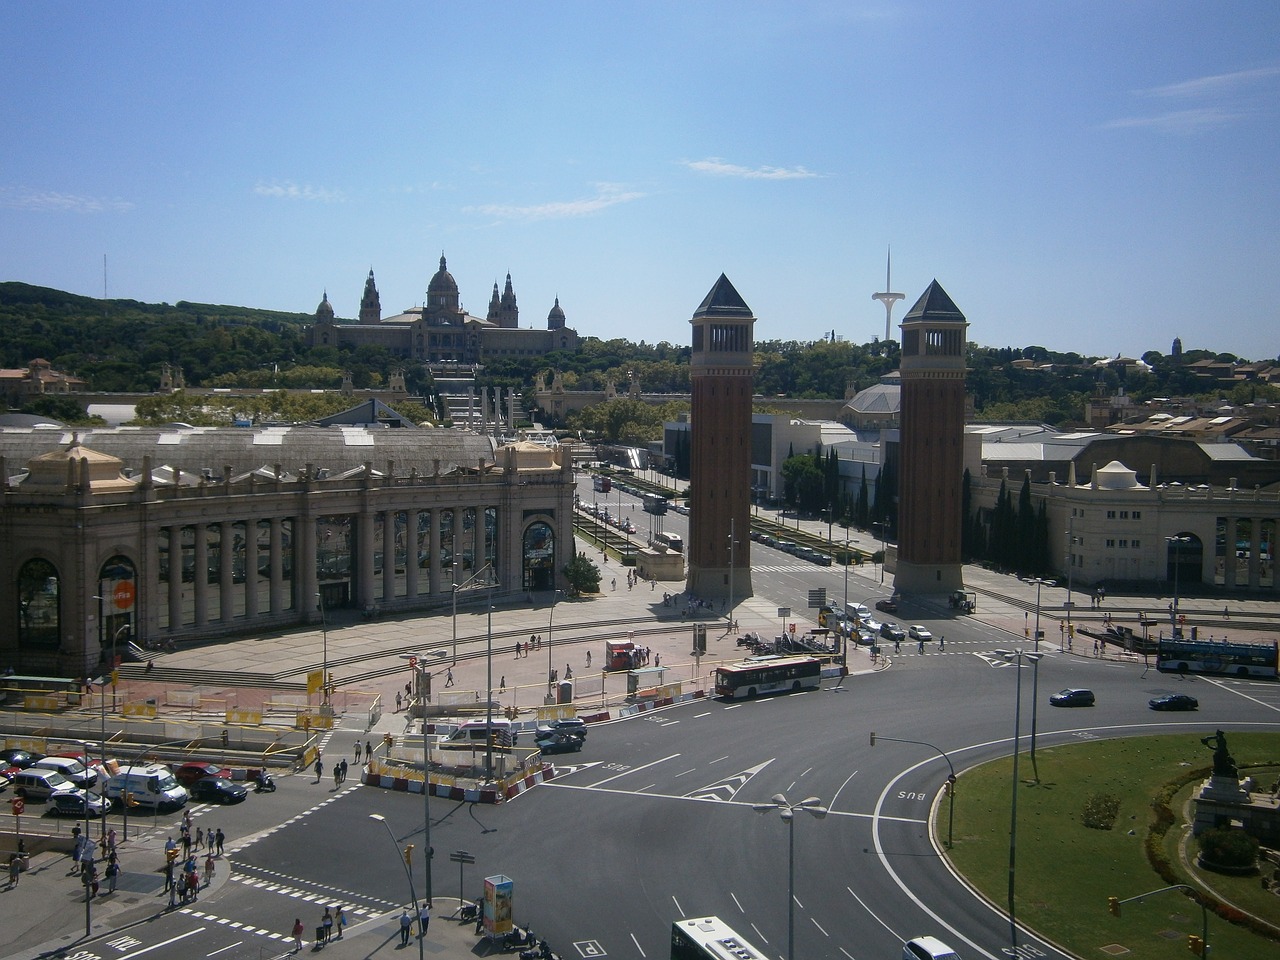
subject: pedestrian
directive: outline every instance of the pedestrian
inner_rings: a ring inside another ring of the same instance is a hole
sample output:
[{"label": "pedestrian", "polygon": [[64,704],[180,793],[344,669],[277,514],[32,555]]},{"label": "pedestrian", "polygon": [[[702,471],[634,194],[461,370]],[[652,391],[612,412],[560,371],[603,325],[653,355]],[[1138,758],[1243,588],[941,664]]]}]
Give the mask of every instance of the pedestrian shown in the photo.
[{"label": "pedestrian", "polygon": [[322,760],[317,756],[314,766],[316,777],[315,783],[319,783],[322,776],[323,767]]},{"label": "pedestrian", "polygon": [[216,850],[217,856],[222,857],[224,854],[224,849],[225,835],[220,827],[216,832]]},{"label": "pedestrian", "polygon": [[166,860],[165,869],[165,881],[164,892],[170,892],[174,887],[174,863],[172,859]]},{"label": "pedestrian", "polygon": [[945,649],[945,635],[940,635],[939,644],[940,650]]},{"label": "pedestrian", "polygon": [[169,881],[168,891],[169,895],[169,908],[171,909],[177,906],[178,886],[178,882],[173,876],[173,863],[167,864],[167,877]]},{"label": "pedestrian", "polygon": [[211,883],[215,873],[215,860],[211,851],[206,856],[204,867],[205,871],[205,882],[206,886]]},{"label": "pedestrian", "polygon": [[506,685],[505,680],[505,675],[502,675],[500,682],[500,692],[505,692]]},{"label": "pedestrian", "polygon": [[345,783],[348,775],[348,767],[347,763],[344,758],[341,762],[342,778],[342,782]]},{"label": "pedestrian", "polygon": [[9,887],[16,887],[19,882],[21,870],[21,860],[16,852],[10,855],[8,867],[9,879]]},{"label": "pedestrian", "polygon": [[373,755],[373,749],[370,741],[366,739],[365,746],[365,751],[366,761],[371,762]]},{"label": "pedestrian", "polygon": [[[454,685],[454,679],[451,668],[447,668],[446,674],[446,678],[445,687],[450,687]],[[357,753],[357,762],[359,758]]]},{"label": "pedestrian", "polygon": [[107,838],[107,851],[109,855],[115,853],[116,847],[117,834],[115,828],[113,827],[108,831]]},{"label": "pedestrian", "polygon": [[321,942],[327,944],[331,937],[333,925],[333,917],[329,907],[325,906],[321,922],[322,935]]},{"label": "pedestrian", "polygon": [[515,645],[515,658],[519,659],[521,655],[521,645],[518,641]]},{"label": "pedestrian", "polygon": [[182,828],[183,859],[189,858],[191,849],[191,834],[188,826],[185,823]]},{"label": "pedestrian", "polygon": [[117,880],[120,870],[118,859],[112,855],[105,869],[105,872],[108,884],[108,893],[114,893],[116,889]]},{"label": "pedestrian", "polygon": [[204,831],[202,826],[197,828],[196,837],[194,842],[194,846],[197,852],[204,846]]},{"label": "pedestrian", "polygon": [[616,578],[612,578],[611,581],[611,587],[613,591],[616,591]]},{"label": "pedestrian", "polygon": [[354,747],[354,758],[356,763],[359,764],[361,759],[362,744],[360,740],[356,740]]},{"label": "pedestrian", "polygon": [[590,669],[592,660],[592,655],[590,649],[586,653],[586,668]]},{"label": "pedestrian", "polygon": [[333,777],[335,785],[335,788],[341,785],[341,766],[335,763],[333,770]]},{"label": "pedestrian", "polygon": [[424,900],[420,906],[419,917],[419,931],[418,935],[420,939],[425,937],[427,932],[430,920],[430,906],[428,902]]},{"label": "pedestrian", "polygon": [[399,918],[401,945],[405,946],[409,945],[412,923],[412,918],[407,908],[405,908]]},{"label": "pedestrian", "polygon": [[918,654],[924,654],[924,643],[923,639],[918,641]]},{"label": "pedestrian", "polygon": [[660,666],[660,653],[654,656],[654,664],[655,668]]},{"label": "pedestrian", "polygon": [[295,918],[295,922],[292,929],[292,937],[294,944],[294,953],[300,952],[303,946],[303,939],[304,928],[300,918]]},{"label": "pedestrian", "polygon": [[1229,610],[1228,606],[1224,605],[1223,612],[1223,618],[1229,620],[1230,618]]},{"label": "pedestrian", "polygon": [[343,928],[348,924],[348,919],[341,905],[337,905],[335,909],[334,924],[336,931],[336,940],[343,940]]},{"label": "pedestrian", "polygon": [[402,695],[398,690],[395,697],[396,709],[396,713],[400,712],[402,708]]}]

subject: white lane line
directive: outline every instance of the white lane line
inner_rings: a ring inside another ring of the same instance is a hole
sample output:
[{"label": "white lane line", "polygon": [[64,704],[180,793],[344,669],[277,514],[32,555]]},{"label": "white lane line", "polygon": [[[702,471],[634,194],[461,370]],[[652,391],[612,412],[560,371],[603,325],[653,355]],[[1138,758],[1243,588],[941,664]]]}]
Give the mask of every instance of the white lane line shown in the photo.
[{"label": "white lane line", "polygon": [[676,915],[682,917],[685,915],[683,909],[674,895],[672,895],[672,899],[677,911]]},{"label": "white lane line", "polygon": [[647,956],[647,955],[641,946],[633,933],[630,934],[632,940],[640,954],[642,958]]},{"label": "white lane line", "polygon": [[829,804],[828,805],[828,809],[834,808],[837,799],[841,792],[859,771],[855,770],[843,781],[839,788],[835,791]]},{"label": "white lane line", "polygon": [[694,716],[694,719],[700,718],[708,716],[712,712],[708,711],[707,712],[701,713]]},{"label": "white lane line", "polygon": [[767,944],[769,941],[762,933],[759,929],[754,922],[751,922],[751,926],[753,930],[756,934],[760,941]]},{"label": "white lane line", "polygon": [[814,917],[810,917],[811,921],[825,936],[829,937],[829,934]]},{"label": "white lane line", "polygon": [[676,753],[636,768],[629,769],[613,776],[589,785],[591,787],[598,787],[630,774],[634,773],[678,757],[682,754]]},{"label": "white lane line", "polygon": [[237,942],[224,947],[205,955],[207,957],[212,957],[241,945],[245,941],[237,941]]},{"label": "white lane line", "polygon": [[673,779],[678,778],[684,776],[689,773],[695,772],[697,768],[691,768],[676,775]]},{"label": "white lane line", "polygon": [[730,895],[740,912],[745,914],[745,911],[741,904],[731,890]]},{"label": "white lane line", "polygon": [[842,953],[851,960],[855,960],[852,954],[851,954],[846,950],[842,947],[839,947],[840,952]]},{"label": "white lane line", "polygon": [[1241,691],[1220,681],[1205,677],[1207,678],[1203,678],[1221,689],[1226,690],[1242,698],[1271,710],[1276,711],[1280,710],[1280,706],[1275,705],[1259,699]]},{"label": "white lane line", "polygon": [[739,703],[725,707],[725,711],[737,709],[743,706],[745,704]]},{"label": "white lane line", "polygon": [[200,927],[158,943],[123,956],[119,960],[125,960],[142,955],[197,934],[204,932],[205,927]]},{"label": "white lane line", "polygon": [[724,760],[728,759],[728,756],[726,755],[711,761],[710,760],[710,764],[718,763]]}]

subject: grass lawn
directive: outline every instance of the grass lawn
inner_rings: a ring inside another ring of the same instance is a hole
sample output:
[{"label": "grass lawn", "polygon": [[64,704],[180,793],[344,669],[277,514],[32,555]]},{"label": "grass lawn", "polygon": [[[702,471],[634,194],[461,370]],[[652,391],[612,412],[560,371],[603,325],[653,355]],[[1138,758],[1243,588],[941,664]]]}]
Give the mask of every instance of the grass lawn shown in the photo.
[{"label": "grass lawn", "polygon": [[[1035,785],[1025,739],[1019,765],[1016,910],[1018,921],[1082,957],[1124,956],[1128,960],[1154,960],[1187,955],[1187,935],[1201,933],[1201,909],[1178,890],[1124,906],[1120,919],[1108,914],[1107,897],[1127,898],[1167,885],[1146,860],[1144,841],[1152,820],[1151,801],[1164,785],[1194,771],[1210,772],[1211,752],[1199,742],[1203,733],[1095,740],[1037,751],[1040,783]],[[961,774],[956,793],[954,864],[987,897],[1002,907],[1007,906],[1012,759],[1006,758]],[[1280,945],[1209,913],[1209,941],[1216,957],[1240,960],[1273,960],[1280,955]],[[1229,749],[1243,771],[1268,787],[1280,769],[1280,734],[1229,733]],[[1223,898],[1280,926],[1280,897],[1262,891],[1259,877],[1229,878],[1196,870]],[[1081,820],[1088,797],[1107,793],[1119,799],[1119,813],[1111,830],[1085,828]],[[1166,836],[1166,849],[1181,881],[1194,884],[1177,855],[1177,843],[1190,832],[1181,828],[1189,786],[1170,802],[1178,821]],[[1261,770],[1244,769],[1254,764],[1270,764]]]}]

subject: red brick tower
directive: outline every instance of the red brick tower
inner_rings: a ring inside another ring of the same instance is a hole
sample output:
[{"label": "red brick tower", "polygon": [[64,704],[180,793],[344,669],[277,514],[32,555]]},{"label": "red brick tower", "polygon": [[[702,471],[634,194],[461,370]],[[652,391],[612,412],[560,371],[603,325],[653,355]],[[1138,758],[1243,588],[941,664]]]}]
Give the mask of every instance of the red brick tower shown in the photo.
[{"label": "red brick tower", "polygon": [[692,390],[690,471],[692,492],[688,554],[687,589],[695,596],[707,598],[728,597],[734,602],[752,595],[750,557],[751,422],[754,381],[753,332],[755,317],[723,273],[692,316],[691,386]]},{"label": "red brick tower", "polygon": [[898,519],[899,541],[895,588],[903,592],[928,593],[950,592],[963,586],[961,555],[965,354],[968,321],[935,279],[900,323],[901,337],[900,469]]}]

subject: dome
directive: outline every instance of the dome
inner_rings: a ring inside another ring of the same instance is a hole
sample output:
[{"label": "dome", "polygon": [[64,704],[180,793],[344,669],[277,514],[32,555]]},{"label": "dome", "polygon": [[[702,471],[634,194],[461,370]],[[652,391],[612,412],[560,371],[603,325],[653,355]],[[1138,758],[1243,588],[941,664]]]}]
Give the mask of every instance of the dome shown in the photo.
[{"label": "dome", "polygon": [[1118,461],[1112,461],[1097,470],[1096,482],[1099,488],[1111,490],[1146,489],[1136,480],[1136,472]]},{"label": "dome", "polygon": [[325,291],[321,302],[316,309],[315,316],[319,319],[333,319],[335,315],[334,310],[327,298],[327,291]]},{"label": "dome", "polygon": [[428,295],[435,294],[445,294],[458,295],[458,286],[455,280],[447,270],[445,257],[442,253],[439,263],[439,271],[431,278],[428,288]]},{"label": "dome", "polygon": [[554,305],[547,317],[548,321],[559,321],[562,325],[565,320],[565,314],[559,303],[558,296]]}]

